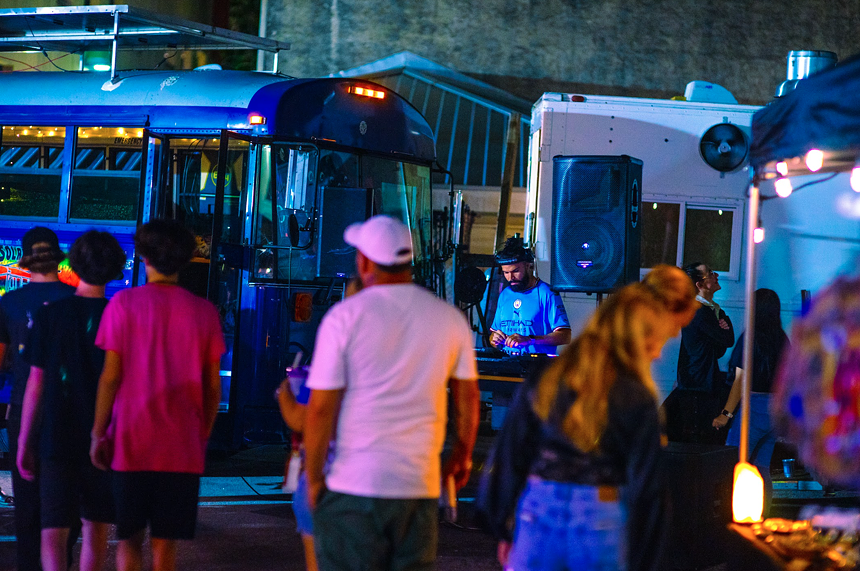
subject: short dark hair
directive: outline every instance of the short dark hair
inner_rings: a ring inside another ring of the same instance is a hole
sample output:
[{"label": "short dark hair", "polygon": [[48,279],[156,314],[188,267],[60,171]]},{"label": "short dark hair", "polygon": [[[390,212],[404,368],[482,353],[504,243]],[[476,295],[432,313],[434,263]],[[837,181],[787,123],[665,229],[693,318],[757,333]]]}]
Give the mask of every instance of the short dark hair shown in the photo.
[{"label": "short dark hair", "polygon": [[81,235],[73,244],[69,252],[69,262],[73,270],[84,283],[101,286],[121,277],[121,273],[125,266],[127,255],[115,238],[107,232],[95,230],[90,230]]},{"label": "short dark hair", "polygon": [[695,286],[698,282],[702,281],[705,277],[704,272],[700,268],[700,266],[705,265],[703,262],[693,262],[686,265],[682,268],[685,273],[689,276]]},{"label": "short dark hair", "polygon": [[134,238],[137,255],[145,259],[148,264],[160,273],[166,275],[172,275],[177,273],[190,262],[196,246],[196,238],[187,228],[177,221],[164,219],[156,219],[145,224],[138,229]]}]

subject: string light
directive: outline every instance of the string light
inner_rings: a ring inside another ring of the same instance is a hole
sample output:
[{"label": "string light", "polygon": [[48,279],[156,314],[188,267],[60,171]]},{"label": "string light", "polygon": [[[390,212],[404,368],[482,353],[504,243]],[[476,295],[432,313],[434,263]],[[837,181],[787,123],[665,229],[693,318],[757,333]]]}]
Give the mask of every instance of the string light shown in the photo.
[{"label": "string light", "polygon": [[780,197],[785,198],[791,195],[793,188],[790,179],[783,177],[775,181],[774,185],[776,192]]},{"label": "string light", "polygon": [[822,168],[824,159],[824,155],[822,151],[815,149],[808,151],[805,159],[806,165],[808,169],[812,172],[816,172]]}]

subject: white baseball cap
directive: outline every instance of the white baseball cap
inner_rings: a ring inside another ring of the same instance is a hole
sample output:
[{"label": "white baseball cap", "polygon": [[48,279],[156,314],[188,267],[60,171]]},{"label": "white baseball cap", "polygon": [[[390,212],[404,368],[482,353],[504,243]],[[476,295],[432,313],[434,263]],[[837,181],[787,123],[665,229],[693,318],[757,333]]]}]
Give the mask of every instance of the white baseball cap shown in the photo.
[{"label": "white baseball cap", "polygon": [[344,235],[344,242],[356,248],[366,257],[377,264],[385,266],[395,266],[411,262],[413,253],[411,234],[407,226],[395,218],[385,215],[376,215],[361,223],[355,223],[346,228]]}]

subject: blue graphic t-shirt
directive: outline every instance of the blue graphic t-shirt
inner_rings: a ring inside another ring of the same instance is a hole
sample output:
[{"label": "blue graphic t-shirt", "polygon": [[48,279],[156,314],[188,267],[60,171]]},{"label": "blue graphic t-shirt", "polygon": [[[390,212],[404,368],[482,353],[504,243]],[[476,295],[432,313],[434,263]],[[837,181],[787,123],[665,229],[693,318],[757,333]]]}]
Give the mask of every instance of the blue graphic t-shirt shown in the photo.
[{"label": "blue graphic t-shirt", "polygon": [[[515,292],[508,286],[499,295],[497,308],[491,328],[507,335],[515,334],[524,335],[546,335],[560,328],[571,328],[561,297],[552,291],[548,284],[539,280],[535,287],[523,292]],[[538,346],[533,344],[520,348],[502,347],[509,354],[540,353],[555,353],[555,347],[542,345]]]}]

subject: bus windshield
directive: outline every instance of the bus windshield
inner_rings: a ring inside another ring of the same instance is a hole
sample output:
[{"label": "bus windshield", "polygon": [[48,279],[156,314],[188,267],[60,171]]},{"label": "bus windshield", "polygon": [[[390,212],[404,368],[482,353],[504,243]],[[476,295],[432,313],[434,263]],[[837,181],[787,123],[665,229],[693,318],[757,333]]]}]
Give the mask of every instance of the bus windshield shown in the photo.
[{"label": "bus windshield", "polygon": [[314,147],[274,143],[263,146],[255,233],[256,255],[252,280],[310,281],[320,278],[347,278],[355,273],[355,250],[344,243],[343,232],[348,225],[378,214],[388,214],[404,222],[412,233],[415,250],[414,263],[419,274],[429,256],[431,220],[430,166]]}]

